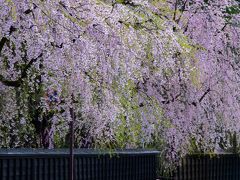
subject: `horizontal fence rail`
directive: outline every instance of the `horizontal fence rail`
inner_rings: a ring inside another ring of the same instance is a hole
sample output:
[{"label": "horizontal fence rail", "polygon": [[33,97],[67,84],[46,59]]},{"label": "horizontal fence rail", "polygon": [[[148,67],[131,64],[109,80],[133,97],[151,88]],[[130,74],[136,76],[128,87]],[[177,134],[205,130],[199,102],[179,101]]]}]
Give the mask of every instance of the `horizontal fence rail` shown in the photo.
[{"label": "horizontal fence rail", "polygon": [[195,155],[189,155],[182,159],[181,164],[178,168],[177,171],[176,176],[172,179],[181,180],[240,180],[240,156],[237,154],[220,154],[216,155],[202,154],[197,154]]},{"label": "horizontal fence rail", "polygon": [[[74,150],[74,164],[75,180],[156,180],[157,151],[145,151],[141,150],[135,151],[117,151],[112,153],[90,150]],[[69,176],[69,150],[0,150],[0,180],[68,180]]]}]

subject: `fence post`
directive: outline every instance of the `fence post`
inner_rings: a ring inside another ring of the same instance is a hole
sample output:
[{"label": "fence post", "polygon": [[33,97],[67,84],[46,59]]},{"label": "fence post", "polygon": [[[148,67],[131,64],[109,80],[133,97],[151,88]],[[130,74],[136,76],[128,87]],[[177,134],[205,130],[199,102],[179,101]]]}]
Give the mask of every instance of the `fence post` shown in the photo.
[{"label": "fence post", "polygon": [[73,180],[75,179],[74,176],[74,154],[73,150],[74,146],[74,125],[75,117],[73,107],[71,107],[70,110],[71,118],[69,130],[70,130],[70,156],[69,171],[69,180]]}]

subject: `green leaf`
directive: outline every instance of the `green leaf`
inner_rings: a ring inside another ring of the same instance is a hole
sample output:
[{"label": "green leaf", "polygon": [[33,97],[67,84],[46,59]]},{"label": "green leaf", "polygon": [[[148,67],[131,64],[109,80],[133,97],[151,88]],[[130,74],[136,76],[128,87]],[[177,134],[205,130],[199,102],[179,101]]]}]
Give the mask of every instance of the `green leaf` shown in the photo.
[{"label": "green leaf", "polygon": [[232,15],[239,14],[240,12],[240,7],[236,5],[232,6],[226,7],[226,11],[224,11],[228,14]]},{"label": "green leaf", "polygon": [[116,0],[116,3],[124,4],[125,2],[125,0]]}]

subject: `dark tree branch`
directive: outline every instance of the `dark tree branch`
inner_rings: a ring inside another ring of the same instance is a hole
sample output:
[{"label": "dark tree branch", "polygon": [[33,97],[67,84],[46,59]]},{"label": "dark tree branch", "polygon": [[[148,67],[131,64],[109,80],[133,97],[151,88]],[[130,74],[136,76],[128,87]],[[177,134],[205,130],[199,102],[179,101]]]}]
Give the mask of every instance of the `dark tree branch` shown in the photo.
[{"label": "dark tree branch", "polygon": [[6,37],[2,37],[1,41],[0,42],[0,55],[1,53],[1,52],[5,44],[8,40]]},{"label": "dark tree branch", "polygon": [[116,1],[114,4],[114,5],[117,4],[121,4],[128,5],[134,7],[140,6],[136,4],[130,0],[124,0],[122,1],[118,1],[120,2]]},{"label": "dark tree branch", "polygon": [[188,0],[186,0],[183,5],[181,9],[181,14],[177,20],[175,21],[178,23],[179,23],[182,17],[183,13],[185,10]]},{"label": "dark tree branch", "polygon": [[176,0],[175,3],[174,8],[173,21],[176,21],[176,16],[178,3],[178,0]]},{"label": "dark tree branch", "polygon": [[19,79],[14,81],[10,80],[6,80],[1,74],[0,77],[0,82],[4,84],[5,86],[18,87],[21,85],[21,81],[20,83]]},{"label": "dark tree branch", "polygon": [[42,57],[43,54],[41,53],[38,57],[34,58],[32,58],[29,62],[24,68],[22,71],[21,75],[20,76],[17,80],[8,80],[1,75],[0,76],[0,82],[7,86],[15,87],[19,87],[22,83],[23,79],[26,78],[27,74],[27,70],[32,66],[32,64],[38,60],[38,58]]},{"label": "dark tree branch", "polygon": [[28,64],[27,64],[23,70],[19,79],[22,79],[26,77],[27,75],[27,70],[31,67],[33,63],[37,61],[39,58],[43,56],[43,53],[40,53],[36,58],[32,58]]},{"label": "dark tree branch", "polygon": [[200,103],[204,98],[210,91],[210,88],[208,88],[204,93],[199,100]]},{"label": "dark tree branch", "polygon": [[[201,97],[198,101],[200,104],[201,102],[210,91],[211,91],[210,88],[208,88]],[[192,105],[196,107],[197,106],[197,102],[195,101],[191,103],[188,105]]]},{"label": "dark tree branch", "polygon": [[51,44],[53,47],[62,48],[63,48],[63,43],[59,44],[61,45],[54,44],[54,42],[51,42]]}]

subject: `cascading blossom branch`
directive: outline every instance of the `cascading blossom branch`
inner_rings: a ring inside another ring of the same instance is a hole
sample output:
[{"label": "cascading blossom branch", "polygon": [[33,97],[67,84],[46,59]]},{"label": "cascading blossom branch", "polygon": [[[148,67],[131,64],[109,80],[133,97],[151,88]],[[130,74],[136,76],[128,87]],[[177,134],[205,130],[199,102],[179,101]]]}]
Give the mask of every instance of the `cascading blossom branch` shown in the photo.
[{"label": "cascading blossom branch", "polygon": [[[174,84],[171,78],[167,82],[172,85],[165,84],[164,86],[169,97],[168,103],[163,106],[166,115],[171,121],[173,125],[168,130],[166,134],[168,136],[167,140],[170,151],[179,152],[198,153],[211,152],[235,152],[239,151],[239,135],[240,129],[239,112],[239,90],[240,86],[239,79],[239,52],[240,43],[239,38],[240,32],[238,18],[239,20],[239,2],[235,1],[207,1],[203,0],[193,1],[176,1],[174,0],[169,2],[171,4],[172,18],[181,28],[175,28],[176,31],[182,31],[190,39],[198,45],[198,49],[193,60],[195,64],[190,73],[190,79],[183,79],[180,73],[185,69],[179,68],[179,81]],[[172,157],[178,156],[178,153],[167,153]],[[180,89],[176,89],[176,84],[181,84]],[[180,96],[172,96],[178,94]]]}]

